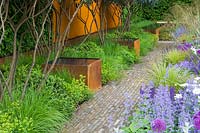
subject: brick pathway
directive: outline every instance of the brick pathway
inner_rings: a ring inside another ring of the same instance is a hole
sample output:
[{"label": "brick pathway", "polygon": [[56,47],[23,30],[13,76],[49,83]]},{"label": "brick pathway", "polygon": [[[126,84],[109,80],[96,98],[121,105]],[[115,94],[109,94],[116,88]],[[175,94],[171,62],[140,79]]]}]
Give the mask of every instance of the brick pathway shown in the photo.
[{"label": "brick pathway", "polygon": [[146,56],[141,59],[141,63],[133,65],[134,66],[130,68],[130,70],[125,71],[125,77],[119,81],[115,81],[111,82],[104,86],[94,95],[94,97],[87,102],[83,103],[74,115],[72,119],[66,125],[63,129],[62,133],[109,133],[111,132],[108,127],[109,124],[108,119],[112,115],[115,126],[119,125],[121,116],[122,116],[125,109],[124,104],[125,98],[124,94],[127,93],[133,97],[134,102],[138,102],[139,90],[141,83],[147,81],[146,76],[147,78],[147,74],[146,70],[151,67],[151,65],[153,62],[161,59],[164,49],[170,45],[170,44],[165,43],[161,42],[155,49]]}]

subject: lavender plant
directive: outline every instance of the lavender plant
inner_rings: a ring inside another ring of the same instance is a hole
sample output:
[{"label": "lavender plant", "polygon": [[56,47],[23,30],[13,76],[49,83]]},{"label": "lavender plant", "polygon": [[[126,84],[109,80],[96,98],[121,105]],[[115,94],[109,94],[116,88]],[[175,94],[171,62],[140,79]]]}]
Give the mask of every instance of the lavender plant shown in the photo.
[{"label": "lavender plant", "polygon": [[[188,80],[186,84],[184,85],[182,90],[179,91],[179,93],[175,94],[174,88],[166,86],[160,85],[159,87],[155,87],[151,82],[147,85],[143,85],[140,92],[141,100],[138,105],[139,109],[139,113],[133,116],[138,123],[136,124],[134,120],[132,122],[128,127],[124,128],[124,133],[135,133],[132,131],[154,132],[158,133],[165,132],[177,132],[182,133],[195,132],[200,131],[200,110],[199,112],[200,106],[200,76],[191,80]],[[137,125],[141,125],[143,126],[135,126]],[[132,130],[133,126],[135,130]]]}]

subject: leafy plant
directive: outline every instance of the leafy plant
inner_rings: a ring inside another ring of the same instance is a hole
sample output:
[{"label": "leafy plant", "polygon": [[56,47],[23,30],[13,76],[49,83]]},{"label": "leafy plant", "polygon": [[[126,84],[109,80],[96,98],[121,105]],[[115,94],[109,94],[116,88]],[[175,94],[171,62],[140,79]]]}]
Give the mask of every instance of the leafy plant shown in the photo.
[{"label": "leafy plant", "polygon": [[92,58],[99,58],[104,56],[104,51],[94,42],[86,42],[84,43],[83,43],[77,46],[70,48],[66,48],[62,54],[63,57],[77,57]]},{"label": "leafy plant", "polygon": [[138,38],[138,36],[132,32],[123,32],[119,34],[119,38],[128,39],[134,39]]},{"label": "leafy plant", "polygon": [[63,84],[65,85],[67,95],[72,98],[75,104],[78,105],[84,102],[85,101],[89,100],[91,98],[92,94],[89,90],[90,89],[86,86],[84,80],[85,82],[85,78],[82,76],[81,75],[79,80],[77,80],[73,79],[71,83],[67,83]]},{"label": "leafy plant", "polygon": [[[64,115],[57,110],[51,106],[49,106],[48,97],[46,96],[41,95],[37,92],[33,90],[29,90],[23,101],[15,101],[11,102],[8,97],[5,97],[4,101],[0,104],[0,111],[1,109],[0,117],[2,118],[0,121],[0,131],[5,132],[55,132],[59,130],[65,120]],[[14,93],[15,98],[17,99],[20,93],[19,91]]]},{"label": "leafy plant", "polygon": [[130,123],[129,126],[124,127],[121,129],[125,132],[123,133],[147,133],[150,129],[150,123],[148,119],[142,118],[140,114],[142,112],[138,111],[135,111],[133,116],[131,116],[131,118],[129,120]]},{"label": "leafy plant", "polygon": [[155,35],[148,33],[143,33],[139,35],[140,41],[140,53],[143,57],[145,55],[150,51],[151,51],[156,44],[158,39]]},{"label": "leafy plant", "polygon": [[172,30],[171,26],[165,25],[163,26],[162,26],[161,30],[160,28],[159,40],[173,40],[172,35],[171,34],[173,30]]},{"label": "leafy plant", "polygon": [[102,83],[105,84],[110,81],[115,80],[117,80],[120,76],[118,69],[116,69],[116,67],[112,65],[108,62],[104,62],[102,65]]},{"label": "leafy plant", "polygon": [[[33,97],[38,97],[42,99],[46,99],[46,101],[41,101],[41,107],[43,103],[44,104],[50,108],[53,108],[50,110],[54,111],[54,110],[58,112],[65,117],[65,121],[70,118],[78,105],[85,101],[89,99],[92,95],[88,88],[85,84],[83,78],[79,79],[81,80],[76,80],[70,77],[68,73],[64,74],[58,73],[60,72],[52,73],[47,79],[47,80],[43,86],[40,93],[37,92],[39,86],[43,77],[40,66],[35,67],[33,70],[28,83],[28,89],[27,96],[29,99],[28,95],[33,93],[29,93],[29,91],[33,92],[34,96],[31,97],[35,98]],[[15,84],[16,90],[18,91],[17,96],[20,97],[21,91],[24,85],[26,78],[26,74],[28,71],[28,65],[25,66],[21,65],[17,70]],[[45,121],[49,119],[49,120],[53,119],[53,114],[52,115],[52,117],[45,116],[41,116],[40,120],[45,122]],[[41,126],[41,125],[33,128],[39,128],[33,130],[38,130],[38,132],[43,132],[39,130],[43,130]],[[27,103],[26,107],[22,108],[21,111],[25,111],[28,107],[28,103]],[[31,103],[34,108],[37,108],[35,104],[37,103]],[[9,102],[9,100],[5,98],[5,102]],[[61,127],[62,123],[57,122],[60,124],[56,125],[56,126],[60,125]],[[20,119],[19,122],[23,122],[23,119]],[[36,119],[32,119],[34,124]],[[8,74],[4,71],[4,75]],[[9,109],[6,107],[4,107],[4,109]],[[44,131],[49,131],[46,129],[44,129]],[[10,117],[14,120],[13,116]],[[36,122],[37,123],[39,124],[41,122]],[[23,116],[26,117],[26,114]],[[10,123],[12,124],[12,120]],[[25,102],[26,100],[22,101]],[[15,98],[18,99],[20,98]],[[38,109],[40,108],[39,106]],[[48,113],[53,113],[51,112]],[[49,130],[51,129],[50,127]],[[53,129],[51,130],[54,131]],[[53,124],[52,127],[53,128]]]}]

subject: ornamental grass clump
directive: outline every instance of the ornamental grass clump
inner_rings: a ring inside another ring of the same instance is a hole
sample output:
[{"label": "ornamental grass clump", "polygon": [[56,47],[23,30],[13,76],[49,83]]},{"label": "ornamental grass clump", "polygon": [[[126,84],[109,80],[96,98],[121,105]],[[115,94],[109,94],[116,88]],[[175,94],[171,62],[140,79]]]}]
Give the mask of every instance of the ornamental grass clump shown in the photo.
[{"label": "ornamental grass clump", "polygon": [[172,50],[165,54],[165,56],[164,60],[166,63],[167,64],[172,64],[173,65],[179,63],[181,61],[185,60],[188,55],[188,53],[187,52],[174,49],[175,50]]},{"label": "ornamental grass clump", "polygon": [[156,64],[157,63],[153,64],[151,69],[148,70],[148,75],[149,79],[153,81],[156,87],[157,86],[162,85],[166,85],[171,87],[175,87],[177,83],[181,84],[186,82],[190,77],[190,72],[182,69],[178,67],[172,65],[168,65],[168,66],[164,63],[160,63]]},{"label": "ornamental grass clump", "polygon": [[174,19],[175,17],[175,23],[176,21],[178,25],[179,24],[183,27],[184,27],[183,31],[185,30],[192,35],[194,35],[199,36],[200,34],[200,20],[199,22],[200,18],[200,1],[198,0],[193,0],[192,4],[190,5],[179,5],[177,4],[173,7],[171,12],[173,16]]}]

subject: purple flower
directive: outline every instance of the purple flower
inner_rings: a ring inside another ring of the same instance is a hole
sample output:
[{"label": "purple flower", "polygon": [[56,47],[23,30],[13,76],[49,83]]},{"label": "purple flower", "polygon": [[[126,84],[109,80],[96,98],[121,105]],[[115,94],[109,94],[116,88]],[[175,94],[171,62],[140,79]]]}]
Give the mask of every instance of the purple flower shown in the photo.
[{"label": "purple flower", "polygon": [[146,92],[144,90],[140,89],[140,95],[142,95]]},{"label": "purple flower", "polygon": [[178,50],[185,51],[189,50],[189,48],[182,44],[180,45],[178,45],[177,48]]},{"label": "purple flower", "polygon": [[150,88],[150,98],[153,99],[155,94],[155,88]]},{"label": "purple flower", "polygon": [[188,42],[184,43],[184,47],[187,48],[191,48],[192,46],[192,44],[190,43],[186,43]]},{"label": "purple flower", "polygon": [[151,124],[152,129],[154,132],[158,132],[158,133],[166,130],[166,124],[164,120],[159,118],[158,118],[154,120],[153,120]]},{"label": "purple flower", "polygon": [[174,101],[175,92],[175,88],[174,87],[170,87],[170,95],[171,101]]},{"label": "purple flower", "polygon": [[197,49],[197,54],[200,55],[200,48],[198,51]]},{"label": "purple flower", "polygon": [[172,33],[172,35],[176,38],[180,37],[182,35],[187,32],[187,30],[185,26],[182,25],[176,29],[175,32]]},{"label": "purple flower", "polygon": [[193,116],[193,120],[194,126],[196,129],[200,130],[200,111],[198,112]]}]

